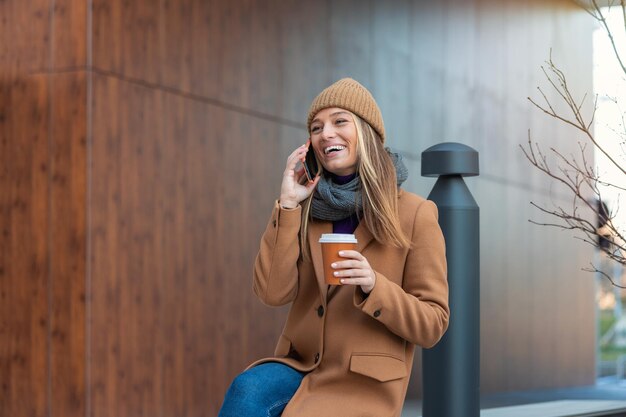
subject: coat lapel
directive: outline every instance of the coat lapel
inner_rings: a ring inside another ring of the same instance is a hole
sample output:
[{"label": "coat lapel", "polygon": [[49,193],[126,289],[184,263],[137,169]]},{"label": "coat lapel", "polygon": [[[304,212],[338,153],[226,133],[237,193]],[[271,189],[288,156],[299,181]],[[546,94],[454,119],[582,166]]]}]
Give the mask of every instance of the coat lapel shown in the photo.
[{"label": "coat lapel", "polygon": [[373,235],[366,226],[364,221],[362,218],[354,233],[357,240],[357,252],[363,253],[364,250],[369,244],[373,239]]},{"label": "coat lapel", "polygon": [[328,286],[325,282],[324,277],[324,271],[321,247],[319,240],[322,234],[327,233],[332,233],[332,222],[311,220],[309,224],[308,237],[308,241],[313,265],[316,278],[323,303],[326,303],[327,290]]}]

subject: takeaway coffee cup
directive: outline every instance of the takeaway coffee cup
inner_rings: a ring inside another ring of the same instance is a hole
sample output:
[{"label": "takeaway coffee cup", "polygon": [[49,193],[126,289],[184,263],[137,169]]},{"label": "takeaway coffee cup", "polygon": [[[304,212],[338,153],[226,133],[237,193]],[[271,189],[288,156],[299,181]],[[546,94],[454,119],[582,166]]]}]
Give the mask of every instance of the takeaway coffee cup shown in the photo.
[{"label": "takeaway coffee cup", "polygon": [[334,262],[345,260],[347,259],[339,256],[338,252],[342,250],[356,250],[357,238],[352,234],[322,234],[319,243],[321,244],[323,257],[325,281],[330,285],[341,285],[339,278],[334,276],[332,272],[337,271],[330,266]]}]

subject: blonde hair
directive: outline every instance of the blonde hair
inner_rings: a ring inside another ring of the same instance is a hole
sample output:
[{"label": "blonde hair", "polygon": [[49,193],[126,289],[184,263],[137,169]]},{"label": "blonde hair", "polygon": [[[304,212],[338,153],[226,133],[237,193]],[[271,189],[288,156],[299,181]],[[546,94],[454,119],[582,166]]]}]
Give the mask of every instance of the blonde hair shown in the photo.
[{"label": "blonde hair", "polygon": [[[400,248],[409,248],[411,243],[401,229],[398,208],[398,191],[396,171],[392,159],[385,149],[379,136],[371,126],[357,115],[351,113],[356,126],[357,136],[357,173],[360,177],[361,183],[361,194],[363,211],[360,221],[365,221],[366,226],[378,242]],[[309,247],[307,239],[313,193],[302,204],[302,218],[300,232],[300,242],[301,252],[308,260]]]},{"label": "blonde hair", "polygon": [[366,225],[376,240],[395,247],[406,248],[410,247],[410,240],[406,237],[401,228],[398,210],[398,190],[396,170],[392,160],[375,130],[369,124],[354,114],[357,130],[358,141],[357,146],[359,156],[358,161],[357,171],[361,179],[363,207],[363,216]]}]

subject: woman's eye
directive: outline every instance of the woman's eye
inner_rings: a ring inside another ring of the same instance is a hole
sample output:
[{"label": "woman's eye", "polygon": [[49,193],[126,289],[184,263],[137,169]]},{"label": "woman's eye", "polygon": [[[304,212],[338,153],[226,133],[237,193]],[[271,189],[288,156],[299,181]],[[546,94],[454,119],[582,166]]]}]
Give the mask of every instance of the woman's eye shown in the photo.
[{"label": "woman's eye", "polygon": [[315,126],[311,128],[311,133],[315,133],[319,131],[320,129],[320,127],[319,126]]},{"label": "woman's eye", "polygon": [[346,120],[344,119],[338,119],[337,118],[336,123],[339,124],[346,122]]}]

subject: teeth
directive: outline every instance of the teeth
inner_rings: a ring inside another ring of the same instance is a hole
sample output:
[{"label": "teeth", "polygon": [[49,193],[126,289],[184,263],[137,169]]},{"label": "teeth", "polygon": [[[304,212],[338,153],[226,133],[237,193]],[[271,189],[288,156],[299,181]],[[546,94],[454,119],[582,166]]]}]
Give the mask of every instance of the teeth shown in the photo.
[{"label": "teeth", "polygon": [[325,148],[324,152],[326,155],[331,151],[335,150],[339,151],[347,148],[345,147],[347,146],[339,145],[334,145],[326,148]]}]

